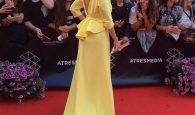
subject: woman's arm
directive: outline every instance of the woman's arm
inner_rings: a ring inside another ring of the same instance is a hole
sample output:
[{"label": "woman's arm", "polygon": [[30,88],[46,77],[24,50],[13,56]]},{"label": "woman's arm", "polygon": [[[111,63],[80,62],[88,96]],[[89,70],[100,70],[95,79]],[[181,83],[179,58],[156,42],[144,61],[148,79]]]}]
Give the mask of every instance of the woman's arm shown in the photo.
[{"label": "woman's arm", "polygon": [[160,25],[156,25],[156,29],[162,31],[166,32],[166,28],[167,26]]},{"label": "woman's arm", "polygon": [[114,47],[117,51],[119,46],[118,38],[115,31],[114,26],[114,25],[111,13],[112,11],[110,10],[112,10],[110,1],[108,0],[99,0],[99,6],[101,13],[103,17],[103,23],[106,30],[110,32],[109,33],[111,36],[114,42]]},{"label": "woman's arm", "polygon": [[114,42],[113,44],[114,44],[115,51],[116,50],[118,50],[119,46],[118,38],[115,31],[114,27],[110,28],[112,29],[109,29],[109,33],[111,36]]},{"label": "woman's arm", "polygon": [[143,15],[142,17],[141,13],[138,12],[135,7],[133,7],[130,9],[129,18],[129,23],[131,28],[134,32],[138,30],[143,24],[142,19],[143,19]]},{"label": "woman's arm", "polygon": [[52,9],[54,8],[54,0],[41,0],[44,5],[45,6],[47,7],[45,8]]},{"label": "woman's arm", "polygon": [[6,4],[4,5],[0,8],[0,14],[6,14],[12,11],[13,10],[9,9],[11,7]]},{"label": "woman's arm", "polygon": [[75,0],[72,4],[70,8],[70,10],[74,16],[74,17],[78,17],[81,21],[82,20],[85,18],[83,14],[82,14],[80,10],[81,10],[82,7],[83,9],[83,5],[82,0]]},{"label": "woman's arm", "polygon": [[17,14],[19,15],[14,16],[15,20],[18,24],[21,24],[23,22],[24,18],[24,14],[22,13]]},{"label": "woman's arm", "polygon": [[147,12],[142,12],[144,24],[145,29],[147,30],[151,30],[153,28],[154,24],[150,22],[146,13]]},{"label": "woman's arm", "polygon": [[71,24],[69,27],[69,31],[75,30],[77,28],[77,24],[75,23]]},{"label": "woman's arm", "polygon": [[37,27],[33,25],[30,21],[26,21],[25,23],[24,21],[24,24],[27,28],[36,33],[36,29]]},{"label": "woman's arm", "polygon": [[134,32],[138,30],[143,24],[144,23],[140,20],[138,20],[138,21],[132,24],[130,24],[131,27]]},{"label": "woman's arm", "polygon": [[171,26],[173,25],[168,26],[156,25],[156,29],[162,31],[169,33],[180,34],[181,31],[178,26]]},{"label": "woman's arm", "polygon": [[77,18],[81,20],[85,19],[85,17],[82,13],[81,15],[77,17]]},{"label": "woman's arm", "polygon": [[40,29],[32,24],[30,21],[26,21],[25,23],[24,21],[24,25],[29,29],[35,33],[39,39],[43,40],[43,36],[42,38],[43,34],[41,30],[42,29]]},{"label": "woman's arm", "polygon": [[71,31],[77,28],[77,24],[76,23],[72,23],[74,24],[67,26],[69,25],[59,26],[58,30],[59,29],[60,31],[67,32]]}]

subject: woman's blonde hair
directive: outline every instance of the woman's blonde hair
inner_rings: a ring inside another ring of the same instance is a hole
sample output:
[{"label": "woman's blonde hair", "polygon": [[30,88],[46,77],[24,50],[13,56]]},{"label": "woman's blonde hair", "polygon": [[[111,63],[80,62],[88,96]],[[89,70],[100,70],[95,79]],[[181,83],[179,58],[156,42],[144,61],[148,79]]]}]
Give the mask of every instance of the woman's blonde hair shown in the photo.
[{"label": "woman's blonde hair", "polygon": [[179,0],[179,5],[185,10],[191,9],[189,8],[192,6],[188,6],[188,0]]}]

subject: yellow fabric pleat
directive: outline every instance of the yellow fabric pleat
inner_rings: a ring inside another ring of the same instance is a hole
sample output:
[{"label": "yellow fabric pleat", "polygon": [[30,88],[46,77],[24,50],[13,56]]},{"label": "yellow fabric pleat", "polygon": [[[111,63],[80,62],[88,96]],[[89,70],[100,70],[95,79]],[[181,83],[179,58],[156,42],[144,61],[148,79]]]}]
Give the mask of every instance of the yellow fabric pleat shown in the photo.
[{"label": "yellow fabric pleat", "polygon": [[110,44],[108,32],[104,31],[96,34],[91,34],[87,37],[86,37],[84,41],[80,40],[79,41],[79,47],[77,61],[75,69],[69,94],[65,109],[63,115],[115,115],[113,96],[112,83],[111,84],[110,62],[110,49],[109,42]]}]

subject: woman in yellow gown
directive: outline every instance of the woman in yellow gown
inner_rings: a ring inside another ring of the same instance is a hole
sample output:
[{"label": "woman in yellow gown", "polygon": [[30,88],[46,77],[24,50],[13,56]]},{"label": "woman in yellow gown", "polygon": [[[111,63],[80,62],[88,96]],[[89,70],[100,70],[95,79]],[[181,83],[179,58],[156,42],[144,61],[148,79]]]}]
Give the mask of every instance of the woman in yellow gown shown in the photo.
[{"label": "woman in yellow gown", "polygon": [[[114,30],[113,26],[114,26],[111,15],[111,11],[112,9],[110,0],[75,0],[72,5],[70,9],[74,16],[82,20],[78,27],[78,32],[76,36],[79,40],[79,47],[76,65],[68,98],[65,109],[63,115],[115,115],[113,96],[110,67],[110,49],[109,32],[114,42],[114,46],[117,51],[118,47],[118,39]],[[80,12],[81,8],[84,8],[86,17]]]}]

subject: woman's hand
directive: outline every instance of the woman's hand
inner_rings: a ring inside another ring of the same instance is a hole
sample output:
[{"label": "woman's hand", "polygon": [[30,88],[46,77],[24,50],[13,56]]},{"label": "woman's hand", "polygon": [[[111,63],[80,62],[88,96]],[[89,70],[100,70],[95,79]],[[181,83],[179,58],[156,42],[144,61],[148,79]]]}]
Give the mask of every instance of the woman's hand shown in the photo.
[{"label": "woman's hand", "polygon": [[143,19],[143,17],[142,13],[138,12],[137,13],[137,19],[140,21],[144,20]]},{"label": "woman's hand", "polygon": [[42,29],[36,28],[35,29],[36,34],[39,39],[44,40],[43,35],[44,37],[44,35],[41,30]]},{"label": "woman's hand", "polygon": [[172,33],[177,34],[179,35],[181,32],[181,31],[178,26],[165,26],[164,30],[168,33]]},{"label": "woman's hand", "polygon": [[10,15],[8,15],[7,18],[6,18],[8,23],[10,24],[14,22],[14,17],[13,17]]},{"label": "woman's hand", "polygon": [[121,28],[125,23],[125,21],[124,20],[120,20],[120,23],[119,24]]},{"label": "woman's hand", "polygon": [[179,27],[183,30],[187,29],[187,26],[183,24],[180,24]]},{"label": "woman's hand", "polygon": [[12,11],[8,5],[7,4],[3,5],[0,9],[0,14],[6,14]]},{"label": "woman's hand", "polygon": [[120,44],[118,40],[116,40],[113,42],[114,48],[117,52],[119,49]]},{"label": "woman's hand", "polygon": [[120,28],[120,23],[119,25],[120,21],[119,22],[118,20],[114,22],[114,26],[118,28]]},{"label": "woman's hand", "polygon": [[173,33],[178,35],[182,32],[181,31],[178,26],[173,26]]},{"label": "woman's hand", "polygon": [[174,30],[173,26],[166,26],[162,29],[166,32],[169,33],[173,33],[174,31]]},{"label": "woman's hand", "polygon": [[114,22],[115,27],[120,28],[125,24],[125,21],[123,20],[118,20]]},{"label": "woman's hand", "polygon": [[63,40],[67,39],[69,36],[70,35],[66,32],[62,32],[61,35]]},{"label": "woman's hand", "polygon": [[21,24],[23,22],[24,16],[21,12],[20,14],[14,14],[14,18],[13,16],[15,22],[18,22],[16,23]]},{"label": "woman's hand", "polygon": [[59,28],[58,29],[63,32],[68,32],[72,29],[67,25],[63,25],[65,26],[59,26]]}]

